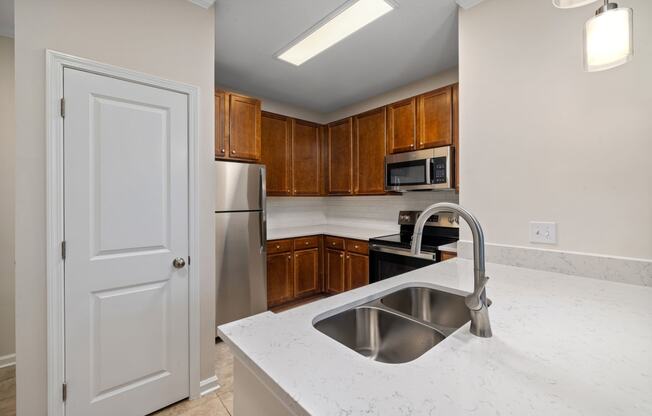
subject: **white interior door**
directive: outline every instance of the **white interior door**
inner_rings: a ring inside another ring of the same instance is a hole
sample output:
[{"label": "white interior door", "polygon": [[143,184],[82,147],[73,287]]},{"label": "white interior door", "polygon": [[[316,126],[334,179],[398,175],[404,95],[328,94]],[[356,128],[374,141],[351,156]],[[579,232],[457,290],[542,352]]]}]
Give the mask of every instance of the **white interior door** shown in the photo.
[{"label": "white interior door", "polygon": [[67,386],[66,412],[68,416],[111,415],[143,415],[189,396],[188,266],[174,267],[173,260],[178,257],[188,262],[188,103],[186,95],[159,88],[67,68],[64,72],[65,117],[64,128],[65,237],[66,243],[65,276],[65,374]]}]

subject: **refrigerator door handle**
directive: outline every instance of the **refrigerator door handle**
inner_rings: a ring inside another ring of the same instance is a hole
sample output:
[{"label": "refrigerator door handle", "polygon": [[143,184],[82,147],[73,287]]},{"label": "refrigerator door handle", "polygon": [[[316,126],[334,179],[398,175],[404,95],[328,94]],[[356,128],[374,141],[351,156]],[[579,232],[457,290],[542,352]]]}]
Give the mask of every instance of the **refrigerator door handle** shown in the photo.
[{"label": "refrigerator door handle", "polygon": [[260,166],[260,205],[261,209],[260,214],[261,218],[260,225],[260,238],[261,242],[260,251],[262,253],[266,251],[266,240],[267,236],[266,223],[266,171],[264,166]]}]

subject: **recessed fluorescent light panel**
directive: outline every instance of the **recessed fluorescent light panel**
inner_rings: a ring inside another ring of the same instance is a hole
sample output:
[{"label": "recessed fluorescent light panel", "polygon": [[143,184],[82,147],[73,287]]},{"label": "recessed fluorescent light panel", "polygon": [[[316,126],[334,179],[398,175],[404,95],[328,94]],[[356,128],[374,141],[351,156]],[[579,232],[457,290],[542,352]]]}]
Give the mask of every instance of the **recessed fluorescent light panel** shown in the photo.
[{"label": "recessed fluorescent light panel", "polygon": [[348,2],[342,7],[327,17],[307,32],[302,35],[279,54],[277,58],[297,66],[302,64],[372,22],[394,9],[396,4],[387,0],[356,0]]}]

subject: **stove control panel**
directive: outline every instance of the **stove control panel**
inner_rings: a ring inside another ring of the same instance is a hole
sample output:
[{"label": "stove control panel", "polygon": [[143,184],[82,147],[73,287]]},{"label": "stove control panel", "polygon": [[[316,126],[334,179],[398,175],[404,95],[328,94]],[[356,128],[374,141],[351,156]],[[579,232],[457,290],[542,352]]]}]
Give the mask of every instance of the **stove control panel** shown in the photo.
[{"label": "stove control panel", "polygon": [[[426,225],[433,226],[455,228],[459,228],[459,220],[457,214],[450,212],[445,213],[441,213],[433,215],[427,220]],[[398,224],[400,225],[414,225],[422,211],[399,211]]]}]

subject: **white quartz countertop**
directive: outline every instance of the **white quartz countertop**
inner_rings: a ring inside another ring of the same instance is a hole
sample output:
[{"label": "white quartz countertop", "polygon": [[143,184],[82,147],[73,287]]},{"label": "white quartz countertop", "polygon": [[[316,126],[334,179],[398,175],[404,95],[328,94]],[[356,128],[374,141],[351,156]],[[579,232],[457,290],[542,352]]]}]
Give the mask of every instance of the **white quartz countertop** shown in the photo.
[{"label": "white quartz countertop", "polygon": [[422,285],[470,291],[472,287],[472,262],[456,258],[278,314],[267,312],[219,327],[220,334],[237,356],[257,373],[274,392],[299,414],[330,415],[652,415],[652,288],[624,284],[494,264],[487,264],[488,283],[487,292],[493,303],[489,310],[494,337],[483,339],[471,335],[467,324],[416,360],[402,364],[385,364],[369,360],[314,329],[313,321],[375,298],[402,286]]},{"label": "white quartz countertop", "polygon": [[397,228],[385,227],[386,228],[374,227],[360,227],[344,225],[326,224],[320,225],[302,226],[292,227],[276,228],[267,230],[267,240],[272,240],[290,238],[313,235],[323,234],[347,238],[362,240],[368,240],[371,238],[397,233]]}]

